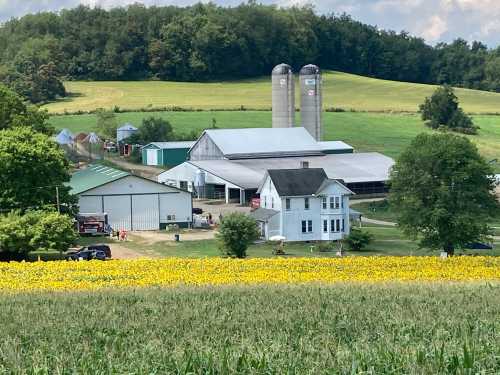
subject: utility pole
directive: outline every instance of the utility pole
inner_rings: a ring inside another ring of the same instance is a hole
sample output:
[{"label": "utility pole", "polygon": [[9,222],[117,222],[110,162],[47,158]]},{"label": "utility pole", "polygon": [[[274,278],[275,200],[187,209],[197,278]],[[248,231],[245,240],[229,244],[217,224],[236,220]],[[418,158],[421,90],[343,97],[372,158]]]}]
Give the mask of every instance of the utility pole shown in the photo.
[{"label": "utility pole", "polygon": [[56,199],[57,209],[59,213],[61,212],[60,209],[59,191],[59,188],[60,187],[56,186]]}]

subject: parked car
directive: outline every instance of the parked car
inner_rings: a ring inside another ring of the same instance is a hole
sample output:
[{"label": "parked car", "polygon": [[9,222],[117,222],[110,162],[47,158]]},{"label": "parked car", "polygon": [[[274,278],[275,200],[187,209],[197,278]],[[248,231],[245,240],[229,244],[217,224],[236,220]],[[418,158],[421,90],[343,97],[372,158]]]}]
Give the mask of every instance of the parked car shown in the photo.
[{"label": "parked car", "polygon": [[197,215],[201,215],[203,212],[204,211],[200,208],[193,207],[195,208],[192,209],[192,213]]},{"label": "parked car", "polygon": [[84,260],[106,260],[106,255],[104,251],[98,250],[91,250],[85,249],[87,250],[83,250],[76,252],[67,254],[66,256],[66,260],[77,260],[75,261]]},{"label": "parked car", "polygon": [[493,248],[494,247],[490,244],[485,243],[473,242],[474,243],[470,243],[465,246],[466,249],[481,250],[492,250]]},{"label": "parked car", "polygon": [[112,257],[111,250],[109,246],[104,244],[93,244],[95,245],[91,245],[84,247],[80,248],[78,251],[75,251],[67,253],[67,256],[87,251],[100,251],[104,253],[106,258],[110,258]]}]

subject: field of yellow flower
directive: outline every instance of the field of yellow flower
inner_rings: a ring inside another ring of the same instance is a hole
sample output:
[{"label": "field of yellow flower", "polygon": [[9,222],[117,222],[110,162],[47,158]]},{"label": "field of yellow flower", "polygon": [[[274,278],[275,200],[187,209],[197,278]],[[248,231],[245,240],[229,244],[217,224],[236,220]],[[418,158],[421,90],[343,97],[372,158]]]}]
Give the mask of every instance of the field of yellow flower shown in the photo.
[{"label": "field of yellow flower", "polygon": [[180,285],[218,285],[280,283],[312,283],[409,281],[500,281],[500,257],[457,257],[446,259],[435,257],[348,257],[336,259],[328,258],[256,259],[241,260],[214,258],[200,259],[191,259],[177,258],[80,262],[66,262],[0,263],[0,291],[9,292],[40,290],[92,290],[121,287],[166,287]]}]

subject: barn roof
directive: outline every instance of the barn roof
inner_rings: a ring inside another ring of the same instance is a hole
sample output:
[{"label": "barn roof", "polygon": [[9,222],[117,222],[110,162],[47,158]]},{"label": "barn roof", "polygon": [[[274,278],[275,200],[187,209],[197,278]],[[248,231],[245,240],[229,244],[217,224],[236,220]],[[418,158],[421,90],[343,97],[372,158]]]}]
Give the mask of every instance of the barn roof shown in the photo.
[{"label": "barn roof", "polygon": [[211,138],[227,159],[244,159],[249,158],[278,156],[321,155],[321,148],[316,141],[304,127],[294,127],[292,128],[257,128],[235,129],[213,129],[205,130],[205,134]]},{"label": "barn roof", "polygon": [[151,148],[148,146],[153,146],[158,149],[178,149],[185,148],[189,149],[197,142],[193,141],[178,141],[176,142],[152,142],[144,146],[143,148]]},{"label": "barn roof", "polygon": [[315,194],[318,190],[328,178],[325,172],[322,168],[302,168],[298,169],[280,169],[268,170],[268,173],[280,197],[281,196],[302,196]]},{"label": "barn roof", "polygon": [[79,170],[73,174],[68,185],[71,187],[71,194],[79,194],[84,192],[130,175],[130,173],[113,168],[101,165],[90,165],[85,169]]},{"label": "barn roof", "polygon": [[125,123],[125,124],[118,128],[117,131],[128,131],[133,130],[131,131],[139,130],[131,124],[129,123]]}]

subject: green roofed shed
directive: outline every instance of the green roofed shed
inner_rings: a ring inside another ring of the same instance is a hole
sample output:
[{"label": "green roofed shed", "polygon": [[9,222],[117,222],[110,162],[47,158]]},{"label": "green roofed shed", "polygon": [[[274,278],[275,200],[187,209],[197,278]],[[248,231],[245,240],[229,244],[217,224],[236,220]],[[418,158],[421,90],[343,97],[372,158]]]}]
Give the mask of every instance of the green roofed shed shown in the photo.
[{"label": "green roofed shed", "polygon": [[148,144],[142,148],[142,161],[144,165],[163,166],[172,167],[181,164],[187,160],[188,151],[196,143],[193,141],[187,141],[185,142],[153,142]]},{"label": "green roofed shed", "polygon": [[71,188],[71,193],[77,195],[84,192],[103,185],[130,175],[130,173],[102,165],[91,165],[87,168],[76,172],[72,175],[69,185]]}]

